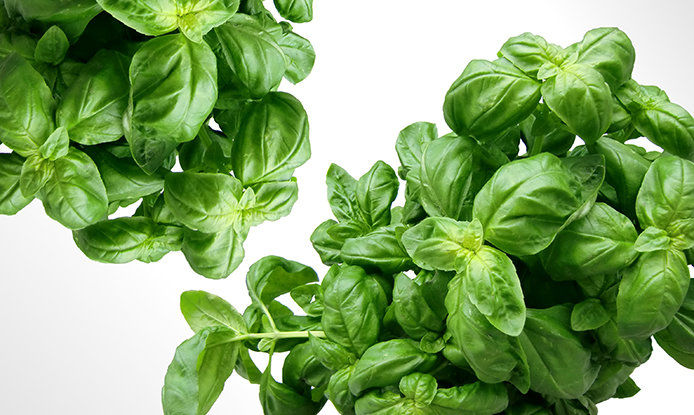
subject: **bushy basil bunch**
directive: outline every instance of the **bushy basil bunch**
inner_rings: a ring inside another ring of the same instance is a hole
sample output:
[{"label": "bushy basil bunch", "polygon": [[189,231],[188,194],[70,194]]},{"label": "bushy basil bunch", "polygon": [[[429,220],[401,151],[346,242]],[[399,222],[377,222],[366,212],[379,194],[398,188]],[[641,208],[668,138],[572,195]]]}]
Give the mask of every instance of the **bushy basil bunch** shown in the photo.
[{"label": "bushy basil bunch", "polygon": [[[399,177],[407,183],[405,205],[393,207],[400,183],[395,169],[380,161],[358,180],[334,164],[327,173],[328,197],[335,219],[320,224],[311,239],[324,264],[332,266],[320,284],[312,268],[277,257],[266,257],[252,266],[246,280],[252,303],[242,315],[221,298],[202,292],[186,292],[180,306],[195,335],[180,345],[166,376],[163,397],[165,414],[205,414],[233,371],[260,386],[260,399],[265,415],[315,415],[329,399],[341,414],[374,415],[595,414],[600,401],[633,396],[640,390],[629,375],[652,355],[652,336],[679,363],[694,370],[694,293],[688,265],[694,262],[694,166],[693,159],[694,119],[656,87],[641,86],[630,79],[635,53],[627,35],[616,29],[595,29],[577,44],[564,49],[527,33],[506,42],[497,61],[473,61],[447,94],[445,109],[448,122],[455,132],[440,137],[433,123],[416,123],[403,130],[395,144],[401,163]],[[272,377],[270,364],[261,372],[249,357],[253,352],[286,353],[281,383]],[[665,152],[649,152],[627,140],[645,135],[664,148]],[[296,304],[289,308],[277,299],[288,292]],[[527,153],[519,154],[520,140],[526,142]],[[577,134],[585,143],[574,147]]]},{"label": "bushy basil bunch", "polygon": [[[297,198],[297,184],[292,173],[310,157],[306,111],[295,97],[276,90],[283,78],[297,84],[309,75],[316,57],[309,41],[295,33],[289,23],[276,21],[260,0],[6,0],[0,3],[0,141],[14,152],[0,155],[0,214],[14,215],[36,197],[42,201],[47,215],[74,231],[75,243],[90,258],[101,262],[157,261],[170,251],[182,250],[194,271],[210,278],[225,278],[244,259],[243,243],[251,226],[288,215]],[[312,1],[274,1],[281,16],[296,23],[312,20]],[[108,219],[117,209],[139,203],[135,216]]]}]

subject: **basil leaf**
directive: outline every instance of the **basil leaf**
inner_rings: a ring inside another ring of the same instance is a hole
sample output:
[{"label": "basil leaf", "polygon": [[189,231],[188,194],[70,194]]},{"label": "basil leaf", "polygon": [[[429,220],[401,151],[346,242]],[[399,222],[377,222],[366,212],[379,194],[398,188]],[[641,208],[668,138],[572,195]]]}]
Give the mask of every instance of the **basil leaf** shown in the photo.
[{"label": "basil leaf", "polygon": [[33,195],[28,197],[23,194],[20,189],[20,177],[23,165],[25,160],[16,153],[2,153],[0,156],[0,214],[5,215],[13,215],[17,213],[26,206],[33,200]]},{"label": "basil leaf", "polygon": [[123,124],[123,116],[128,104],[128,92],[130,87],[128,77],[129,58],[115,51],[102,50],[96,54],[80,72],[76,79],[69,86],[58,106],[56,114],[57,124],[66,128],[72,140],[81,144],[90,145],[115,141],[119,139],[124,135]]},{"label": "basil leaf", "polygon": [[125,263],[137,260],[145,262],[159,261],[167,252],[180,250],[184,233],[181,228],[157,224],[149,218],[141,217],[126,217],[111,220],[103,221],[74,232],[73,234],[75,242],[82,252],[89,258],[96,261],[107,263]]},{"label": "basil leaf", "polygon": [[[194,139],[203,124],[211,112],[217,97],[217,70],[215,56],[206,43],[196,44],[179,34],[159,37],[146,42],[133,57],[130,69],[130,80],[131,86],[129,104],[124,121],[125,135],[132,149],[133,158],[146,172],[151,173],[163,165],[178,144]],[[163,65],[151,65],[150,62],[163,62]]]},{"label": "basil leaf", "polygon": [[192,269],[197,273],[207,278],[214,279],[223,279],[230,275],[241,263],[245,254],[243,247],[247,234],[243,231],[239,232],[231,228],[214,233],[206,233],[189,230],[185,230],[183,241],[181,249]]},{"label": "basil leaf", "polygon": [[51,92],[41,75],[23,58],[16,53],[13,53],[0,62],[0,134],[5,145],[22,156],[27,157],[36,152],[54,130],[53,111],[55,106]]}]

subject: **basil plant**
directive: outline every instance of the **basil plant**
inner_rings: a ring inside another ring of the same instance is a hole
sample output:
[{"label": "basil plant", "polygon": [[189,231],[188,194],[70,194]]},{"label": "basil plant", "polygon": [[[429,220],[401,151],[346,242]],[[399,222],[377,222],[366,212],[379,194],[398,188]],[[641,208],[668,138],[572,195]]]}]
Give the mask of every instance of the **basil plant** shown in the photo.
[{"label": "basil plant", "polygon": [[[73,231],[77,246],[92,260],[111,263],[159,261],[169,251],[182,251],[194,271],[208,278],[225,278],[244,258],[243,244],[250,227],[288,215],[299,192],[292,173],[310,157],[307,115],[301,103],[291,95],[277,90],[283,78],[295,84],[307,78],[316,57],[310,42],[294,32],[290,22],[277,22],[260,0],[5,0],[0,3],[0,140],[12,153],[0,153],[0,214],[14,215],[36,198],[42,202],[47,215]],[[308,22],[313,16],[312,1],[274,1],[280,16],[294,22]],[[133,205],[134,216],[125,217],[116,210]]]},{"label": "basil plant", "polygon": [[[694,370],[694,290],[689,267],[694,261],[694,119],[656,87],[642,86],[631,79],[635,50],[626,35],[614,27],[588,31],[582,41],[563,49],[529,33],[508,40],[495,61],[472,61],[447,94],[444,111],[452,132],[441,136],[433,124],[420,121],[402,130],[395,145],[401,164],[398,171],[381,161],[357,179],[335,164],[327,172],[328,199],[335,217],[317,226],[310,240],[324,264],[330,267],[321,282],[310,267],[271,255],[254,264],[246,277],[251,304],[242,314],[216,295],[197,291],[182,294],[181,311],[195,334],[179,346],[164,380],[163,403],[165,414],[204,414],[209,410],[233,371],[260,387],[260,403],[266,415],[316,415],[328,401],[345,415],[446,415],[451,414],[563,415],[596,414],[599,402],[636,395],[640,391],[630,375],[651,356],[653,338],[680,364]],[[629,140],[645,135],[664,150],[650,153]],[[251,358],[258,353],[269,353],[270,363],[261,371]],[[285,352],[281,379],[274,378],[270,369]],[[405,187],[405,203],[394,205],[402,181]]]}]

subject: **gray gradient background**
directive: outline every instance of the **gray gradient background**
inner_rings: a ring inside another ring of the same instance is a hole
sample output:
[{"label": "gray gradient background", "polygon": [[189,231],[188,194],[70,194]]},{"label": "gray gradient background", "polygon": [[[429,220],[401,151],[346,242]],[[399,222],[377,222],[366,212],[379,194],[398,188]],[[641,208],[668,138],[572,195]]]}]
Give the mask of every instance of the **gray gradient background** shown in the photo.
[{"label": "gray gradient background", "polygon": [[[88,261],[72,243],[70,232],[47,218],[36,201],[16,217],[0,217],[0,320],[3,332],[0,344],[0,413],[13,415],[54,414],[87,414],[110,415],[161,413],[159,396],[164,374],[177,344],[191,334],[178,310],[179,294],[186,289],[204,289],[222,296],[241,309],[249,303],[243,279],[249,264],[268,254],[277,254],[318,267],[321,273],[325,270],[308,242],[312,229],[331,214],[325,199],[324,174],[332,160],[359,176],[378,158],[397,165],[393,142],[400,128],[414,121],[434,121],[446,132],[441,110],[445,91],[472,58],[492,59],[504,40],[527,30],[545,36],[549,41],[565,45],[580,40],[584,32],[596,26],[617,26],[627,32],[638,50],[634,77],[642,83],[660,85],[676,103],[694,112],[694,85],[692,81],[694,26],[694,3],[687,1],[510,1],[316,0],[314,23],[297,26],[297,31],[313,40],[319,58],[314,73],[304,84],[285,87],[302,100],[311,116],[313,159],[296,173],[300,183],[300,199],[290,217],[253,229],[247,242],[246,262],[227,281],[209,281],[192,273],[181,254],[171,254],[158,264],[106,265]],[[651,361],[636,371],[635,380],[644,390],[635,398],[601,405],[601,414],[691,413],[691,395],[694,390],[694,372],[683,369],[657,348]],[[211,414],[261,414],[256,388],[233,376]],[[332,408],[326,408],[322,414],[337,414]]]}]

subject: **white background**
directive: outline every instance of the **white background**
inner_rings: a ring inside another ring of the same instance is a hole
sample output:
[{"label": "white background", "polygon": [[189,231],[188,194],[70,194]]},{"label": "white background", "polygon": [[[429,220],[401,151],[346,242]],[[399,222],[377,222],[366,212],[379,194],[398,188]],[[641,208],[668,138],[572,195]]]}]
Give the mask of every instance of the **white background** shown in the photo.
[{"label": "white background", "polygon": [[[692,52],[694,3],[686,1],[506,1],[316,0],[314,22],[296,27],[298,32],[311,39],[319,55],[314,74],[298,87],[286,86],[305,104],[311,118],[313,159],[297,173],[302,194],[290,217],[253,229],[246,244],[247,256],[241,268],[225,281],[209,281],[192,273],[181,254],[171,254],[158,264],[106,265],[88,261],[72,243],[70,232],[48,219],[37,201],[15,217],[0,217],[1,292],[0,311],[3,335],[0,344],[0,413],[16,415],[43,414],[161,414],[159,396],[165,372],[176,346],[191,334],[178,310],[179,294],[187,289],[204,289],[222,296],[242,310],[248,303],[243,277],[249,265],[267,254],[278,254],[323,269],[308,240],[313,228],[331,215],[325,198],[324,174],[332,160],[358,176],[379,158],[397,166],[394,141],[399,129],[414,121],[438,122],[442,133],[446,130],[441,111],[444,94],[471,58],[493,59],[505,39],[529,30],[563,46],[580,40],[585,31],[598,26],[619,26],[632,38],[638,54],[634,76],[639,82],[664,87],[672,100],[694,111],[693,56]],[[643,390],[636,398],[601,404],[601,414],[691,413],[691,395],[694,390],[694,373],[682,368],[657,348],[651,361],[636,371],[635,378]],[[257,401],[257,388],[233,375],[211,414],[262,414]],[[323,414],[335,414],[335,410],[325,408]]]}]

